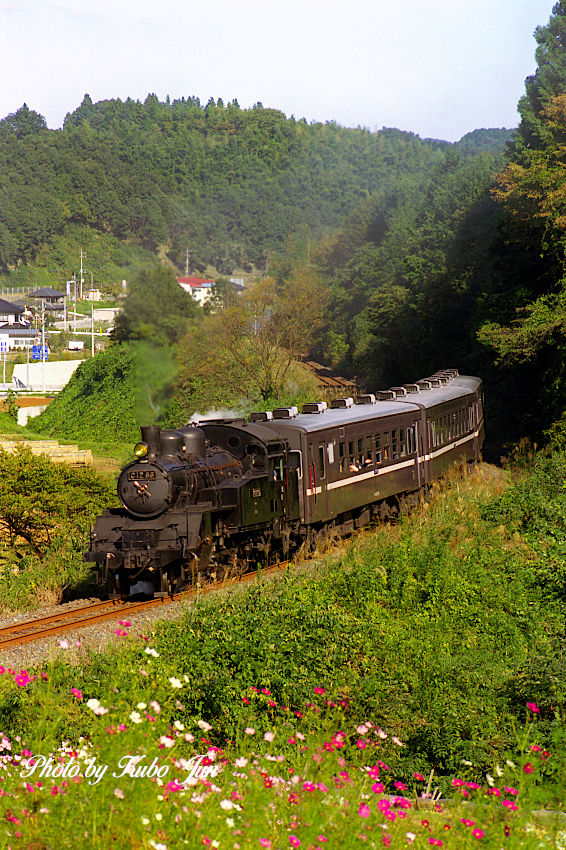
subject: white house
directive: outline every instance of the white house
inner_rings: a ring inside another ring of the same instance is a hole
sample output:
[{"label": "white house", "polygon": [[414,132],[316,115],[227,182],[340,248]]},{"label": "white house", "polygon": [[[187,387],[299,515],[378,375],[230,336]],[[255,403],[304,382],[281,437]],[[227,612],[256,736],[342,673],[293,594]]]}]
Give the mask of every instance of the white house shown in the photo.
[{"label": "white house", "polygon": [[[190,276],[186,276],[177,278],[179,284],[185,291],[190,293],[192,298],[201,306],[205,304],[207,300],[211,298],[214,292],[215,281],[212,279],[208,279]],[[230,283],[233,289],[239,293],[245,288],[244,282],[242,278],[230,278]]]},{"label": "white house", "polygon": [[178,277],[179,284],[186,292],[190,293],[191,297],[202,307],[212,295],[214,290],[215,281],[213,280],[190,276]]}]

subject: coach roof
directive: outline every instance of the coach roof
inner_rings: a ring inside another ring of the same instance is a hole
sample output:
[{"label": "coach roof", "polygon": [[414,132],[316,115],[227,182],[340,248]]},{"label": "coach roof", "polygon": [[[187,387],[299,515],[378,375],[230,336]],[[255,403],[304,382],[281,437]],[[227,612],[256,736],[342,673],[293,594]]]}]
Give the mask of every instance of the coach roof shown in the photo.
[{"label": "coach roof", "polygon": [[401,399],[378,401],[374,404],[356,404],[348,408],[327,409],[322,413],[314,413],[300,414],[291,418],[275,419],[261,423],[261,427],[284,434],[290,430],[310,433],[350,425],[355,422],[367,422],[412,412],[416,413],[423,408],[429,408],[473,394],[481,384],[481,380],[474,377],[458,376],[445,385],[405,396]]}]

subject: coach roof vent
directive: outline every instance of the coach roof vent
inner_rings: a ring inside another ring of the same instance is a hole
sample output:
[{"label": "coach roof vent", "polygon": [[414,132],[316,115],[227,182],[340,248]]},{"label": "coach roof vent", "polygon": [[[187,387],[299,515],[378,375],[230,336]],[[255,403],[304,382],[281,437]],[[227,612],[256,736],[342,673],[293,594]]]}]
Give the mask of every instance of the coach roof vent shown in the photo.
[{"label": "coach roof vent", "polygon": [[376,393],[377,400],[388,400],[395,399],[397,394],[392,390],[383,390]]},{"label": "coach roof vent", "polygon": [[259,411],[250,413],[249,418],[249,422],[262,422],[269,421],[273,419],[273,415],[271,411]]},{"label": "coach roof vent", "polygon": [[354,402],[352,397],[347,397],[343,398],[336,398],[331,401],[331,408],[334,409],[344,408],[348,408],[352,407]]},{"label": "coach roof vent", "polygon": [[395,393],[396,397],[401,397],[407,395],[406,387],[396,386],[395,387],[391,387],[390,390]]},{"label": "coach roof vent", "polygon": [[445,376],[449,378],[459,377],[459,371],[456,369],[447,369],[445,370],[439,370],[434,373],[433,377],[441,376]]},{"label": "coach roof vent", "polygon": [[295,405],[290,407],[284,407],[276,408],[273,412],[273,419],[288,419],[296,417],[298,414],[298,409]]},{"label": "coach roof vent", "polygon": [[327,408],[327,403],[323,401],[319,402],[305,403],[302,407],[302,414],[320,414],[324,412]]},{"label": "coach roof vent", "polygon": [[441,386],[443,382],[440,378],[431,376],[427,379],[433,388],[437,388]]},{"label": "coach roof vent", "polygon": [[432,388],[432,383],[428,380],[420,380],[416,382],[416,383],[420,390],[428,390]]},{"label": "coach roof vent", "polygon": [[416,384],[407,384],[405,385],[404,385],[407,392],[407,394],[414,394],[419,392],[420,390],[418,385]]},{"label": "coach roof vent", "polygon": [[374,394],[363,394],[356,397],[356,405],[368,405],[375,404],[376,398]]}]

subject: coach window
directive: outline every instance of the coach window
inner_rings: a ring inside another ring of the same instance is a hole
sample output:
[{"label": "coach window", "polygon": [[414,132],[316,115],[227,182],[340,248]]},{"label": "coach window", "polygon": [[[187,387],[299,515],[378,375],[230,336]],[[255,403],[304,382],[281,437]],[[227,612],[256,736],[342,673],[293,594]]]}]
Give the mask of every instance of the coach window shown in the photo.
[{"label": "coach window", "polygon": [[405,457],[406,455],[405,431],[406,429],[399,429],[399,449],[400,457]]},{"label": "coach window", "polygon": [[391,433],[392,456],[393,460],[398,458],[398,434],[395,428]]},{"label": "coach window", "polygon": [[381,434],[376,434],[375,437],[375,460],[376,464],[380,464],[382,459],[381,446]]},{"label": "coach window", "polygon": [[326,475],[325,452],[324,445],[319,445],[318,450],[318,467],[317,471],[320,479],[325,479]]},{"label": "coach window", "polygon": [[364,452],[364,442],[363,438],[357,439],[357,463],[359,467],[362,467],[365,461]]},{"label": "coach window", "polygon": [[288,453],[288,470],[297,470],[299,480],[302,479],[302,474],[301,453],[297,451],[293,451]]},{"label": "coach window", "polygon": [[383,437],[383,461],[388,462],[390,458],[390,437],[389,432],[384,432]]},{"label": "coach window", "polygon": [[339,444],[339,450],[340,472],[347,472],[347,465],[345,451],[345,442],[341,441]]},{"label": "coach window", "polygon": [[373,437],[369,435],[366,439],[366,449],[364,462],[364,466],[367,467],[373,466]]},{"label": "coach window", "polygon": [[414,426],[412,426],[407,429],[407,451],[408,455],[412,455],[415,450]]}]

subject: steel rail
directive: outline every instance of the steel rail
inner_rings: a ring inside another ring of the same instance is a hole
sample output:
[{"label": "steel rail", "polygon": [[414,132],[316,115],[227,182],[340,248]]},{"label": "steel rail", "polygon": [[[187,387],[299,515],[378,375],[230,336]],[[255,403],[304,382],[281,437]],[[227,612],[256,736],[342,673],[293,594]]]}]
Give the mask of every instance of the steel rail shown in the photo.
[{"label": "steel rail", "polygon": [[[79,628],[83,628],[120,617],[134,615],[142,610],[160,605],[164,605],[216,591],[226,587],[250,581],[259,576],[279,571],[288,565],[289,560],[245,573],[238,577],[189,588],[171,596],[161,597],[135,602],[120,602],[116,600],[106,600],[32,620],[24,621],[0,628],[0,650],[33,642]],[[90,613],[100,608],[110,608],[99,613]]]}]

